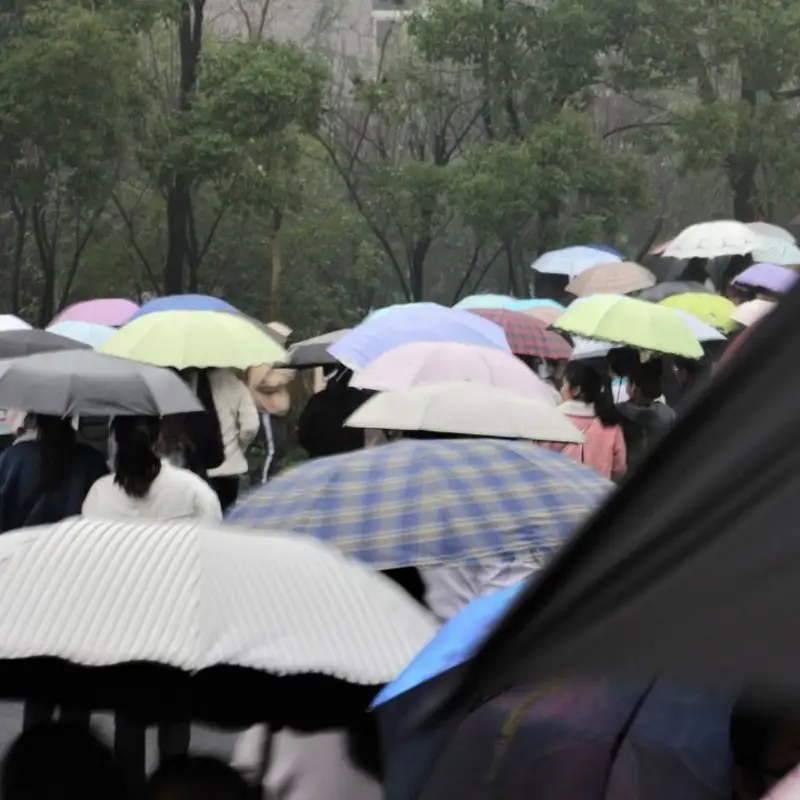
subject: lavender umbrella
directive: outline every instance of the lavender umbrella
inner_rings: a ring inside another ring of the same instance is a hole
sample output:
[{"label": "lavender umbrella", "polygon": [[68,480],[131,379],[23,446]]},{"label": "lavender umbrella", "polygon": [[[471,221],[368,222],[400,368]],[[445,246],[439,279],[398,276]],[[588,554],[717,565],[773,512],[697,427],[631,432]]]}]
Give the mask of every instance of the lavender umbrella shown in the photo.
[{"label": "lavender umbrella", "polygon": [[510,347],[501,327],[477,315],[462,310],[447,308],[434,303],[416,303],[387,309],[379,316],[369,318],[345,335],[337,342],[329,347],[329,353],[348,368],[358,371],[387,351],[402,344],[427,341],[456,342],[494,348],[510,353]]},{"label": "lavender umbrella", "polygon": [[76,303],[68,307],[61,312],[51,321],[50,326],[67,321],[76,322],[82,322],[117,327],[125,325],[138,310],[139,306],[130,300],[118,298],[103,298]]},{"label": "lavender umbrella", "polygon": [[772,263],[758,263],[749,267],[734,279],[734,285],[765,290],[777,294],[782,294],[790,290],[796,281],[798,276],[792,269]]}]

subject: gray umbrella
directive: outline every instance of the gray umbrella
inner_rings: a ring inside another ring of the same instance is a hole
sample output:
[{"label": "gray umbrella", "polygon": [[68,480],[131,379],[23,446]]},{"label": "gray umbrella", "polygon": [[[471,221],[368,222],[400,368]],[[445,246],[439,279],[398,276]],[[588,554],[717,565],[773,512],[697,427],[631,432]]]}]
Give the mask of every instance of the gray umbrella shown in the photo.
[{"label": "gray umbrella", "polygon": [[344,336],[351,329],[344,329],[331,332],[296,343],[289,348],[289,358],[286,365],[296,369],[339,364],[337,360],[328,352],[328,348]]},{"label": "gray umbrella", "polygon": [[90,349],[88,345],[76,341],[47,331],[31,329],[29,330],[13,330],[0,333],[0,359],[13,358],[48,352],[73,350]]},{"label": "gray umbrella", "polygon": [[36,413],[60,416],[82,415],[91,416],[142,415],[159,416],[203,410],[195,395],[179,376],[167,369],[106,355],[90,350],[74,350],[67,352],[45,353],[0,361],[0,408],[17,408]]},{"label": "gray umbrella", "polygon": [[655,285],[640,292],[638,297],[642,299],[654,302],[659,302],[673,295],[688,293],[713,293],[708,288],[699,282],[689,281],[669,281]]}]

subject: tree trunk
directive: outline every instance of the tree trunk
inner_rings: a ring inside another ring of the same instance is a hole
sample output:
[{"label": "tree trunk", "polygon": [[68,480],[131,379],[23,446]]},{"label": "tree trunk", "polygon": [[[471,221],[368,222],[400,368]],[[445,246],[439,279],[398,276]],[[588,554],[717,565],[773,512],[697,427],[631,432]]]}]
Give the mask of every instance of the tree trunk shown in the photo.
[{"label": "tree trunk", "polygon": [[283,215],[279,210],[273,210],[273,230],[270,242],[271,278],[270,283],[269,315],[267,322],[279,321],[281,310],[281,288],[282,266],[281,234]]},{"label": "tree trunk", "polygon": [[[729,181],[733,195],[733,208],[734,218],[743,222],[757,221],[761,217],[758,199],[758,190],[756,178],[759,162],[758,155],[748,151],[752,144],[741,136],[738,145],[740,150],[731,157],[728,172]],[[755,115],[758,96],[748,76],[744,75],[742,79],[741,100],[749,107],[751,115]]]}]

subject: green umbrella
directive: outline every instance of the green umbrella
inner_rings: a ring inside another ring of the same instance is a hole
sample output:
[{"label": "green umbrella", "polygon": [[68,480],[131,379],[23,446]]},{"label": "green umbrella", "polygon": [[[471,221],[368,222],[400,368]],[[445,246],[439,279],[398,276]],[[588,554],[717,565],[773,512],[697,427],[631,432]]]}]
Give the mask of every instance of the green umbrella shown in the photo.
[{"label": "green umbrella", "polygon": [[693,332],[681,318],[668,309],[642,300],[616,295],[595,295],[575,301],[552,326],[558,330],[588,338],[655,352],[697,359],[703,357],[703,349]]}]

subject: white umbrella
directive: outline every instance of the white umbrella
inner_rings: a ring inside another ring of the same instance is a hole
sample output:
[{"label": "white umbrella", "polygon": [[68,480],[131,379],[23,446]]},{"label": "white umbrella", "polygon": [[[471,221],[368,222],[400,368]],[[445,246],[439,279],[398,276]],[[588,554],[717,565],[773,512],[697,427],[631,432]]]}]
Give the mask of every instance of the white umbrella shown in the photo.
[{"label": "white umbrella", "polygon": [[16,316],[11,314],[0,314],[0,332],[14,331],[19,330],[28,330],[32,329],[32,326],[23,320]]},{"label": "white umbrella", "polygon": [[665,257],[680,259],[703,258],[714,258],[724,256],[749,254],[770,240],[750,229],[746,224],[732,220],[719,220],[695,224],[686,228],[666,246],[663,253]]},{"label": "white umbrella", "polygon": [[760,221],[745,223],[750,230],[763,237],[776,239],[793,244],[797,243],[795,237],[787,230],[777,225],[772,224]]},{"label": "white umbrella", "polygon": [[749,327],[757,322],[772,311],[778,303],[764,299],[758,298],[739,305],[731,314],[731,318],[742,325]]},{"label": "white umbrella", "polygon": [[572,356],[569,360],[580,360],[605,357],[613,347],[611,343],[580,337],[573,337],[574,345]]},{"label": "white umbrella", "polygon": [[[193,704],[218,703],[213,696],[202,697],[201,688],[241,706],[241,712],[229,711],[233,717],[253,717],[251,722],[268,721],[269,704],[288,705],[278,691],[284,676],[313,676],[371,688],[391,681],[437,631],[433,618],[392,581],[315,540],[298,535],[203,528],[191,523],[135,523],[77,519],[0,536],[0,660],[56,658],[73,665],[97,668],[133,663],[151,667],[154,697],[178,680],[177,687],[196,686]],[[239,696],[242,683],[270,675],[279,680],[246,699]],[[226,680],[201,680],[223,667],[228,669]],[[294,704],[313,704],[320,698],[294,696]],[[121,680],[112,688],[121,693],[129,690]],[[56,695],[57,684],[47,687]],[[94,669],[100,682],[104,673]]]},{"label": "white umbrella", "polygon": [[700,342],[717,341],[723,341],[728,338],[719,330],[699,319],[685,310],[672,308],[671,311],[681,317]]},{"label": "white umbrella", "polygon": [[483,437],[581,443],[584,435],[558,409],[547,403],[531,399],[505,389],[462,381],[454,381],[381,393],[370,399],[345,422],[346,427],[373,429],[415,431],[470,435]]},{"label": "white umbrella", "polygon": [[601,264],[616,263],[622,263],[622,259],[610,252],[585,246],[574,246],[548,252],[542,255],[533,262],[532,269],[545,274],[559,274],[574,278],[587,269]]},{"label": "white umbrella", "polygon": [[792,242],[785,241],[775,238],[766,238],[761,245],[753,251],[752,256],[755,262],[760,263],[769,263],[787,266],[800,265],[800,248]]}]

